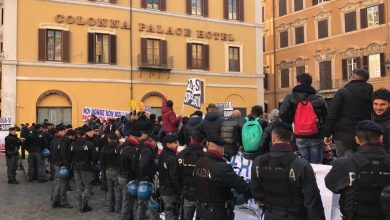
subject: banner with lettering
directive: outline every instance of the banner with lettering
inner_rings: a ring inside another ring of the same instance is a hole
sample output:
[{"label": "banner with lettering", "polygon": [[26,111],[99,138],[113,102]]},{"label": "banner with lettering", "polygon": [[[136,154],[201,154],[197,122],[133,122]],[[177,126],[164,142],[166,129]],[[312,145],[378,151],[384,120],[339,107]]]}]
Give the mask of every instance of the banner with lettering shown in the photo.
[{"label": "banner with lettering", "polygon": [[203,87],[204,83],[201,79],[191,78],[193,79],[189,79],[188,82],[187,88],[185,93],[184,104],[185,105],[186,105],[199,109],[201,108],[201,104],[203,100],[203,96],[204,94]]},{"label": "banner with lettering", "polygon": [[100,121],[107,120],[114,118],[120,118],[121,116],[125,116],[129,114],[129,112],[127,111],[115,110],[111,110],[101,109],[89,107],[83,107],[82,112],[82,121],[87,121],[90,117],[91,115],[95,115]]}]

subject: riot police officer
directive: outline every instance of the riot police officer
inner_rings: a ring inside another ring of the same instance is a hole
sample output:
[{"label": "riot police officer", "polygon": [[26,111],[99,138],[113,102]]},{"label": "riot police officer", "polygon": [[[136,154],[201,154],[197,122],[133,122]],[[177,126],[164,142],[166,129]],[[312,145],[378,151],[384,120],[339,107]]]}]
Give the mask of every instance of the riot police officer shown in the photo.
[{"label": "riot police officer", "polygon": [[183,210],[182,217],[183,220],[191,220],[193,219],[196,208],[195,187],[194,182],[193,171],[196,164],[199,159],[205,155],[203,143],[205,139],[204,135],[197,130],[192,132],[190,145],[180,152],[179,152],[177,156],[179,165],[182,182],[182,190],[183,194],[182,207]]},{"label": "riot police officer", "polygon": [[28,152],[29,152],[28,163],[28,174],[29,180],[30,182],[38,179],[39,183],[48,182],[45,178],[44,158],[42,156],[42,152],[44,148],[48,147],[48,143],[42,132],[42,128],[41,125],[37,124],[38,125],[35,125],[30,136],[26,139],[25,147]]},{"label": "riot police officer", "polygon": [[61,167],[65,167],[70,171],[71,161],[71,157],[70,146],[77,136],[75,130],[68,130],[65,137],[65,127],[56,127],[56,132],[55,137],[52,141],[51,147],[52,157],[52,162],[54,170],[54,181],[53,192],[51,198],[51,204],[52,208],[60,207],[69,208],[73,208],[68,202],[66,193],[68,184],[69,184],[69,179],[63,179],[59,177],[59,172]]},{"label": "riot police officer", "polygon": [[89,205],[88,207],[88,202],[91,196],[92,182],[95,176],[91,168],[96,164],[97,160],[97,156],[96,149],[93,143],[86,139],[86,133],[91,132],[91,128],[85,128],[83,129],[78,129],[78,138],[73,142],[71,146],[71,150],[73,165],[73,173],[76,184],[77,197],[78,201],[78,205],[80,212],[87,212],[93,210]]},{"label": "riot police officer", "polygon": [[251,175],[251,190],[254,198],[264,204],[265,220],[280,220],[284,219],[293,220],[325,220],[324,210],[319,190],[316,181],[314,172],[309,162],[295,155],[290,144],[293,138],[292,130],[290,126],[279,121],[272,131],[271,136],[272,147],[270,152],[256,158],[252,166]]},{"label": "riot police officer", "polygon": [[390,220],[390,186],[385,186],[381,193],[380,200],[380,201],[382,208],[382,209],[385,215],[385,219],[388,220]]},{"label": "riot police officer", "polygon": [[385,216],[381,209],[379,198],[382,190],[385,186],[390,185],[390,157],[383,148],[382,144],[383,138],[383,128],[373,121],[365,120],[358,123],[356,127],[356,134],[355,139],[358,145],[357,152],[348,156],[339,158],[325,178],[325,183],[328,189],[337,194],[341,194],[339,202],[341,212],[345,219],[357,219],[384,220]]},{"label": "riot police officer", "polygon": [[16,130],[14,127],[10,127],[12,128],[9,128],[9,135],[5,137],[5,142],[6,158],[7,172],[8,180],[8,184],[19,184],[19,183],[16,179],[16,172],[18,164],[19,158],[19,153],[18,151],[21,144],[21,143],[20,139],[16,136]]},{"label": "riot police officer", "polygon": [[244,179],[235,173],[231,165],[227,164],[223,158],[224,152],[223,143],[223,139],[218,136],[210,135],[207,139],[207,145],[208,149],[205,155],[197,161],[196,165],[193,172],[194,178],[194,184],[196,187],[195,193],[198,204],[197,208],[198,210],[198,217],[202,220],[234,220],[234,197],[231,191],[232,188],[249,198],[250,194],[250,185],[244,181]]}]

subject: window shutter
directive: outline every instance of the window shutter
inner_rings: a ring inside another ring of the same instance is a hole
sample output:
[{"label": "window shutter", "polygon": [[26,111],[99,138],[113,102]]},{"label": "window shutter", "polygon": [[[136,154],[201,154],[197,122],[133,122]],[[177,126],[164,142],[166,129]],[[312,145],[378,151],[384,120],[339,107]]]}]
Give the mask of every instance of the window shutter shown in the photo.
[{"label": "window shutter", "polygon": [[287,14],[287,11],[286,0],[279,0],[279,17]]},{"label": "window shutter", "polygon": [[326,19],[327,20],[318,21],[318,39],[320,39],[328,37],[328,20]]},{"label": "window shutter", "polygon": [[379,24],[384,24],[385,22],[385,10],[383,2],[382,4],[378,5],[379,19]]},{"label": "window shutter", "polygon": [[46,49],[47,45],[46,38],[46,29],[38,29],[38,60],[41,61],[46,61]]},{"label": "window shutter", "polygon": [[302,26],[298,27],[296,27],[295,30],[295,43],[297,44],[304,43],[304,27]]},{"label": "window shutter", "polygon": [[384,53],[380,53],[380,63],[381,73],[381,77],[387,76],[386,75],[385,61],[385,57]]},{"label": "window shutter", "polygon": [[203,0],[202,5],[203,11],[203,15],[204,17],[208,17],[209,15],[209,1],[207,0]]},{"label": "window shutter", "polygon": [[166,67],[168,67],[168,60],[167,45],[167,41],[165,40],[161,40],[161,52],[160,56],[161,62],[161,66]]},{"label": "window shutter", "polygon": [[264,80],[263,78],[264,82],[264,89],[266,90],[270,89],[268,87],[268,80],[269,76],[268,78],[268,73],[264,73]]},{"label": "window shutter", "polygon": [[200,81],[200,86],[202,90],[201,97],[201,103],[204,104],[205,94],[204,96],[205,92],[204,81]]},{"label": "window shutter", "polygon": [[147,63],[147,39],[145,38],[141,38],[141,67],[142,65]]},{"label": "window shutter", "polygon": [[190,0],[186,0],[186,13],[189,15],[193,14],[192,13],[192,1]]},{"label": "window shutter", "polygon": [[110,0],[111,5],[112,4],[116,4],[117,2],[117,0]]},{"label": "window shutter", "polygon": [[146,0],[141,0],[141,8],[147,8],[147,4]]},{"label": "window shutter", "polygon": [[223,7],[224,13],[224,19],[227,19],[228,21],[229,17],[228,6],[229,1],[227,0],[223,0],[223,5],[224,3]]},{"label": "window shutter", "polygon": [[244,8],[244,0],[237,0],[238,8],[238,20],[240,21],[244,21],[244,16],[245,18],[244,11],[245,11]]},{"label": "window shutter", "polygon": [[110,63],[112,64],[116,64],[117,62],[117,50],[116,47],[117,49],[116,41],[117,43],[116,36],[117,35],[110,35]]},{"label": "window shutter", "polygon": [[192,43],[187,43],[187,69],[192,69],[192,57],[193,59],[192,54]]},{"label": "window shutter", "polygon": [[289,69],[282,69],[281,72],[281,88],[288,88],[289,86]]},{"label": "window shutter", "polygon": [[204,52],[203,56],[204,54],[203,59],[204,59],[203,62],[204,68],[202,69],[207,70],[209,70],[210,67],[209,62],[209,45],[203,45],[203,52]]},{"label": "window shutter", "polygon": [[369,71],[369,63],[368,56],[363,56],[362,58],[363,64],[362,68],[368,71]]},{"label": "window shutter", "polygon": [[95,63],[95,34],[93,33],[88,33],[88,63]]},{"label": "window shutter", "polygon": [[162,11],[166,11],[166,0],[160,0],[160,10]]},{"label": "window shutter", "polygon": [[356,24],[356,13],[354,10],[353,12],[347,13],[344,15],[345,21],[345,32],[349,32],[353,31],[357,29]]},{"label": "window shutter", "polygon": [[294,0],[294,7],[295,11],[299,11],[303,9],[303,0]]},{"label": "window shutter", "polygon": [[356,68],[363,68],[361,66],[360,57],[356,57],[356,62],[357,60],[356,64]]},{"label": "window shutter", "polygon": [[347,61],[346,59],[342,59],[342,79],[346,81],[347,79],[348,81],[348,72],[347,65]]},{"label": "window shutter", "polygon": [[284,32],[280,32],[280,48],[287,47],[288,45],[288,31],[282,31]]},{"label": "window shutter", "polygon": [[68,31],[63,31],[62,34],[63,38],[62,39],[62,61],[67,63],[70,62],[70,32]]},{"label": "window shutter", "polygon": [[367,9],[365,8],[366,9],[361,9],[360,11],[361,25],[362,30],[363,28],[367,28],[368,24],[367,23]]}]

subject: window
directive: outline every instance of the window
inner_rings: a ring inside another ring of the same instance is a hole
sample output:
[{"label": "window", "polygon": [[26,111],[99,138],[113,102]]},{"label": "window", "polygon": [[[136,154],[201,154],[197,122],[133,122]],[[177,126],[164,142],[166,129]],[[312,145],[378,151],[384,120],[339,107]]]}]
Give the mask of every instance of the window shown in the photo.
[{"label": "window", "polygon": [[318,21],[318,39],[320,39],[328,37],[328,20],[326,19],[327,20]]},{"label": "window", "polygon": [[105,64],[115,64],[116,62],[116,37],[115,35],[96,33],[88,33],[88,62],[90,63]]},{"label": "window", "polygon": [[151,9],[159,10],[164,11],[166,10],[166,0],[141,0],[141,6],[142,8]]},{"label": "window", "polygon": [[238,47],[229,47],[229,71],[234,72],[240,72],[240,48]]},{"label": "window", "polygon": [[299,26],[301,27],[296,27],[295,30],[295,44],[299,44],[304,43],[304,26]]},{"label": "window", "polygon": [[160,61],[161,53],[160,55],[161,49],[161,41],[159,40],[151,39],[147,39],[147,48],[146,52],[147,62],[148,64],[158,66],[161,64],[161,59]]},{"label": "window", "polygon": [[37,107],[37,121],[38,123],[42,123],[45,119],[49,119],[50,122],[54,124],[58,124],[62,123],[64,124],[68,124],[72,123],[72,118],[71,116],[72,108],[68,107]]},{"label": "window", "polygon": [[362,9],[361,8],[360,14],[361,22],[361,26],[362,30],[364,28],[376,26],[385,23],[384,8],[384,4],[379,4],[381,5],[377,5],[370,7]]},{"label": "window", "polygon": [[38,44],[38,61],[48,61],[65,62],[69,62],[69,32],[67,31],[47,29],[39,29]]},{"label": "window", "polygon": [[199,69],[208,70],[209,68],[209,45],[194,43],[188,43],[187,46],[187,68],[190,69]]},{"label": "window", "polygon": [[303,74],[307,71],[304,70],[306,70],[305,66],[297,66],[296,69],[296,76]]},{"label": "window", "polygon": [[303,0],[294,0],[294,9],[295,11],[299,11],[303,9]]},{"label": "window", "polygon": [[290,82],[289,75],[289,70],[288,68],[286,69],[281,69],[281,88],[287,88],[290,86],[289,83],[290,85],[289,80]]},{"label": "window", "polygon": [[203,16],[207,17],[208,15],[208,0],[186,0],[187,4],[187,10],[186,8],[187,14],[192,15],[196,15]]},{"label": "window", "polygon": [[374,78],[382,76],[381,75],[381,63],[380,54],[375,54],[373,55],[369,55],[368,58],[368,70],[370,74],[370,78]]},{"label": "window", "polygon": [[168,65],[167,41],[158,39],[146,38],[141,38],[141,54],[140,58],[141,63],[139,63],[140,67],[167,67],[169,68],[171,64]]},{"label": "window", "polygon": [[224,18],[228,20],[235,20],[244,21],[244,0],[224,0]]},{"label": "window", "polygon": [[320,80],[319,82],[320,90],[325,90],[332,89],[332,68],[331,61],[324,61],[319,63],[319,70]]},{"label": "window", "polygon": [[360,66],[360,57],[354,57],[356,58],[343,59],[342,62],[342,79],[345,81],[347,81],[350,77],[352,75],[352,71]]},{"label": "window", "polygon": [[288,31],[286,30],[287,31],[280,32],[280,48],[283,48],[288,46]]},{"label": "window", "polygon": [[264,82],[263,80],[264,84],[264,88],[265,90],[269,90],[269,81],[268,83],[269,78],[269,74],[268,73],[264,73]]},{"label": "window", "polygon": [[279,17],[283,16],[287,14],[287,1],[285,0],[279,0]]},{"label": "window", "polygon": [[354,11],[352,12],[347,13],[344,15],[345,25],[345,30],[346,34],[348,32],[355,31],[357,29],[356,20],[356,12]]},{"label": "window", "polygon": [[319,4],[323,2],[327,1],[329,0],[312,0],[312,4],[313,6]]},{"label": "window", "polygon": [[191,7],[192,5],[192,14],[195,15],[202,15],[202,0],[194,0],[190,1],[192,2]]}]

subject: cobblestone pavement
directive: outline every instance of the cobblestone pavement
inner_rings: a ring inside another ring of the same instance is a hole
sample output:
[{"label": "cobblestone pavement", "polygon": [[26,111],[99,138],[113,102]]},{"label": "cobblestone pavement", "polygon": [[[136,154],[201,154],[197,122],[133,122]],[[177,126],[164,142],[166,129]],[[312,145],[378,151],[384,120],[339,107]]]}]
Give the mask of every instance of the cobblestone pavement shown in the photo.
[{"label": "cobblestone pavement", "polygon": [[[17,171],[17,179],[21,183],[17,185],[11,185],[7,183],[5,156],[0,156],[0,219],[3,220],[55,220],[81,220],[85,219],[92,220],[103,220],[119,219],[119,213],[107,213],[103,212],[104,204],[104,192],[98,187],[94,187],[93,191],[94,193],[89,203],[89,205],[94,209],[90,212],[82,213],[78,211],[76,199],[76,194],[75,190],[68,192],[68,197],[70,204],[75,207],[72,209],[52,209],[50,206],[50,198],[53,182],[39,183],[36,181],[30,183],[26,180],[22,171]],[[24,165],[27,170],[27,161],[24,159]],[[73,181],[71,184],[72,189],[76,189]]]}]

